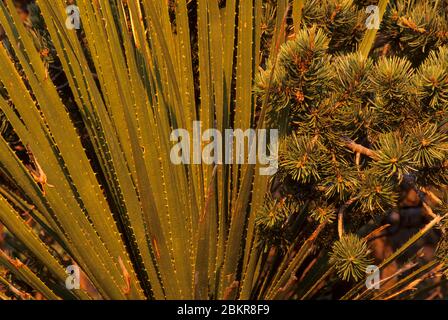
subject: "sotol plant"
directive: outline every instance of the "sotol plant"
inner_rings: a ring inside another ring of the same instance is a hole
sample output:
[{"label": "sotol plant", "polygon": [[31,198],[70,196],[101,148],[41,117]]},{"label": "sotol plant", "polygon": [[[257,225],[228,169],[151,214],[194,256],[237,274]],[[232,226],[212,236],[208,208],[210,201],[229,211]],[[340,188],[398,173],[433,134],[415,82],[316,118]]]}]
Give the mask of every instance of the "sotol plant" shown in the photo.
[{"label": "sotol plant", "polygon": [[[436,225],[443,227],[447,210],[441,190],[446,186],[447,139],[444,124],[447,108],[448,49],[437,47],[446,43],[446,1],[379,1],[380,20],[384,14],[381,30],[365,30],[365,1],[235,1],[150,1],[97,0],[76,2],[82,17],[82,31],[66,29],[66,1],[40,0],[31,5],[35,20],[25,24],[11,0],[0,1],[0,22],[7,37],[0,49],[0,108],[15,132],[0,141],[0,221],[8,231],[0,246],[0,298],[103,299],[213,299],[286,298],[303,299],[329,296],[336,284],[345,283],[344,298],[383,298],[403,296],[445,265],[443,240],[439,252],[441,259],[411,266],[399,281],[380,291],[364,290],[365,267],[372,262],[368,241],[383,228],[379,219],[398,206],[399,191],[410,184],[420,196],[431,220],[424,228],[377,266],[383,268],[396,259]],[[205,129],[278,127],[284,137],[279,155],[280,171],[271,178],[259,175],[258,165],[173,165],[170,160],[170,132],[178,127],[192,131],[193,120],[201,120]],[[77,264],[82,271],[81,290],[67,290],[65,266]],[[54,68],[63,69],[68,86],[57,83]]]}]

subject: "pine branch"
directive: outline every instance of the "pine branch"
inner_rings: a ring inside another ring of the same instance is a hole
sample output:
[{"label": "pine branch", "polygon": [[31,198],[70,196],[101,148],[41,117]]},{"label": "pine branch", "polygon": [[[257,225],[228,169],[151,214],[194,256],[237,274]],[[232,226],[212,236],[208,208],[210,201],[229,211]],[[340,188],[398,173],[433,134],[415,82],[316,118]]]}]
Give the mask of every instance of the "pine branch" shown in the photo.
[{"label": "pine branch", "polygon": [[358,154],[362,154],[371,158],[374,160],[378,160],[378,155],[372,150],[359,144],[358,144],[352,140],[348,139],[344,139],[346,142],[346,147],[347,147],[355,153]]}]

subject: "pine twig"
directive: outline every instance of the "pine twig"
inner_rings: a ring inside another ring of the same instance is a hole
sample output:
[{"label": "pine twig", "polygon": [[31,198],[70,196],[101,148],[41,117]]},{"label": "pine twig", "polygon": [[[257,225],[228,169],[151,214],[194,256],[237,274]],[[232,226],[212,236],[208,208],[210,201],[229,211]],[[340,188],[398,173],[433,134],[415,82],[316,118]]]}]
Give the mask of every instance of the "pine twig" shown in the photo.
[{"label": "pine twig", "polygon": [[357,143],[350,139],[345,139],[346,145],[349,149],[355,153],[363,154],[364,155],[369,157],[374,160],[378,160],[378,156],[375,151],[372,150]]}]

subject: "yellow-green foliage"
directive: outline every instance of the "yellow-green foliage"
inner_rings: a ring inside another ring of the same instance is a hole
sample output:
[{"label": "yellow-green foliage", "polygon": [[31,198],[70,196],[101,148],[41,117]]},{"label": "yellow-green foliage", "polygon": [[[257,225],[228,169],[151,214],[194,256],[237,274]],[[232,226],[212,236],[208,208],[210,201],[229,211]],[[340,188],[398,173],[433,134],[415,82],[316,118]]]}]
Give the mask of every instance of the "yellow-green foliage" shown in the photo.
[{"label": "yellow-green foliage", "polygon": [[[175,299],[249,297],[254,270],[246,277],[255,254],[254,213],[262,204],[269,178],[258,175],[255,165],[232,165],[215,167],[208,165],[173,165],[170,160],[170,132],[176,128],[187,128],[191,133],[193,120],[201,120],[206,127],[216,126],[221,130],[235,126],[244,130],[256,126],[263,127],[263,118],[255,122],[255,102],[252,96],[253,79],[258,67],[261,29],[261,2],[228,0],[225,8],[219,8],[217,1],[201,0],[197,2],[199,86],[199,100],[195,96],[192,53],[187,1],[175,1],[175,28],[170,20],[168,1],[78,1],[86,42],[81,44],[74,30],[66,29],[65,1],[41,0],[38,4],[90,137],[107,185],[101,186],[78,134],[35,46],[10,1],[0,2],[0,23],[4,28],[27,80],[22,77],[4,47],[0,47],[0,79],[8,93],[9,101],[1,97],[0,105],[23,144],[34,157],[39,170],[30,172],[4,141],[0,142],[0,167],[35,207],[33,211],[83,271],[104,299],[141,299],[146,297]],[[3,196],[0,200],[0,220],[63,285],[65,274],[62,266],[46,243],[38,238],[20,216],[20,211]],[[47,297],[54,299],[54,295],[36,275],[28,280],[35,289],[48,292]],[[238,263],[244,259],[242,274],[237,272]],[[91,72],[87,59],[92,60],[96,75]],[[78,298],[86,298],[82,290],[75,293]],[[126,228],[119,231],[118,221]]]},{"label": "yellow-green foliage", "polygon": [[[23,161],[5,139],[0,139],[0,172],[10,184],[0,187],[0,221],[42,268],[33,268],[0,250],[0,285],[7,287],[21,298],[33,298],[14,286],[11,275],[48,299],[70,298],[87,299],[191,299],[308,298],[314,295],[338,268],[329,265],[326,252],[307,260],[315,248],[315,242],[328,223],[334,223],[336,208],[313,212],[309,220],[315,222],[307,236],[275,256],[277,248],[262,246],[257,233],[257,225],[265,219],[276,225],[287,219],[293,207],[279,199],[271,207],[264,204],[270,177],[260,175],[258,165],[174,165],[170,159],[172,129],[185,128],[192,134],[194,121],[202,121],[203,129],[264,128],[266,111],[271,94],[270,87],[280,46],[286,39],[286,16],[291,1],[277,0],[273,11],[264,7],[264,1],[227,0],[222,7],[220,1],[203,0],[191,1],[77,0],[85,39],[81,40],[77,31],[66,29],[66,0],[41,0],[37,2],[73,95],[72,103],[78,106],[86,132],[82,132],[73,122],[60,93],[49,76],[48,67],[31,34],[23,24],[11,0],[0,1],[0,21],[12,47],[0,46],[0,81],[5,90],[0,97],[0,107],[31,158],[32,166]],[[82,290],[69,291],[65,286],[66,265],[78,264],[83,274]],[[254,80],[266,55],[269,50],[271,64],[264,74],[266,96],[259,100],[253,96]],[[379,266],[384,267],[396,258],[442,219],[438,216]],[[300,27],[305,0],[294,0],[291,7],[292,25]],[[364,60],[372,47],[376,31],[368,31],[359,48]],[[272,15],[272,42],[266,45],[262,36],[266,32],[265,15]],[[357,298],[364,288],[362,279],[344,298]],[[417,275],[436,266],[434,262],[423,267]],[[381,16],[389,2],[380,0]],[[50,237],[51,241],[41,238],[36,230]],[[303,272],[302,280],[295,277],[299,269]],[[359,256],[368,251],[363,243]],[[360,279],[362,271],[359,266],[355,271]],[[286,122],[280,115],[278,120],[283,126]],[[272,220],[271,212],[281,212]],[[362,257],[362,268],[369,260]],[[271,252],[277,261],[269,261]],[[310,46],[317,45],[311,36]],[[0,299],[9,298],[0,292]],[[289,294],[292,287],[295,297]]]}]

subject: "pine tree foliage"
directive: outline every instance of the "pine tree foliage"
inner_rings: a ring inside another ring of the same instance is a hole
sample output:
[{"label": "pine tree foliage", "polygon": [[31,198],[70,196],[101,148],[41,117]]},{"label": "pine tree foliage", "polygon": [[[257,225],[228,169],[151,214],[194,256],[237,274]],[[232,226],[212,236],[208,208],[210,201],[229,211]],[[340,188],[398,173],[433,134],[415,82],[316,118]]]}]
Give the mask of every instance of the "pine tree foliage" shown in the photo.
[{"label": "pine tree foliage", "polygon": [[[312,218],[309,223],[325,224],[324,230],[336,241],[331,250],[331,262],[343,280],[360,280],[370,259],[368,245],[358,235],[366,235],[361,227],[369,221],[380,221],[390,212],[398,209],[403,185],[409,185],[418,192],[425,206],[436,198],[430,190],[445,192],[447,185],[448,164],[447,105],[446,101],[448,68],[446,29],[447,28],[447,1],[390,1],[389,5],[368,58],[364,58],[356,49],[364,31],[365,8],[376,1],[306,1],[301,28],[281,48],[277,60],[270,60],[256,82],[255,92],[260,100],[269,98],[268,119],[273,126],[279,123],[278,119],[287,114],[288,121],[281,124],[283,139],[279,155],[280,169],[275,179],[283,182],[283,194],[291,195],[300,203],[308,201],[302,209]],[[438,202],[433,210],[426,206],[432,215],[437,210],[436,220],[446,216],[448,212]]]},{"label": "pine tree foliage", "polygon": [[342,237],[340,240],[336,241],[332,249],[332,253],[330,257],[330,262],[334,264],[338,274],[344,280],[353,279],[356,281],[365,277],[365,271],[367,267],[373,261],[368,258],[369,250],[366,242],[360,239],[356,235],[350,234]]}]

